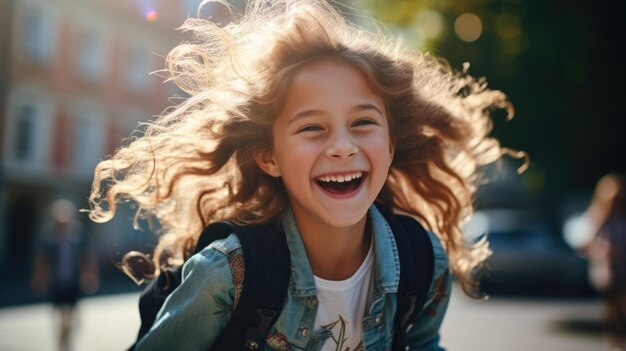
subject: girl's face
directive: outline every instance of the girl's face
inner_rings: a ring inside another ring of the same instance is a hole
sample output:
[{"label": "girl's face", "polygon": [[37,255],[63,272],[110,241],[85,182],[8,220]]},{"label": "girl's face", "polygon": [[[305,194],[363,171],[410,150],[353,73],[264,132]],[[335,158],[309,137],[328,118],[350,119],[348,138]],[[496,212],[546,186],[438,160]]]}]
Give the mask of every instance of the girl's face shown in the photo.
[{"label": "girl's face", "polygon": [[375,200],[386,180],[393,155],[393,150],[383,99],[371,90],[363,74],[349,64],[337,59],[325,59],[305,66],[295,74],[286,96],[285,105],[275,122],[273,128],[274,143],[272,151],[257,159],[258,163],[269,175],[282,177],[298,224],[345,228],[364,221],[368,209]]}]

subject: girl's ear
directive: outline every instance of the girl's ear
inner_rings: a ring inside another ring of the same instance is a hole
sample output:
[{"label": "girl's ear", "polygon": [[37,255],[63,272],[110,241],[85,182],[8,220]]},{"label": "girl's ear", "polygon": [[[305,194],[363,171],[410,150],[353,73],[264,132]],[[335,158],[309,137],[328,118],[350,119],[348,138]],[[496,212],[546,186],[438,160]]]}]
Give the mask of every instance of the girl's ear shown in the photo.
[{"label": "girl's ear", "polygon": [[255,154],[254,159],[257,164],[264,172],[273,177],[280,177],[281,173],[271,151],[272,150],[266,150]]}]

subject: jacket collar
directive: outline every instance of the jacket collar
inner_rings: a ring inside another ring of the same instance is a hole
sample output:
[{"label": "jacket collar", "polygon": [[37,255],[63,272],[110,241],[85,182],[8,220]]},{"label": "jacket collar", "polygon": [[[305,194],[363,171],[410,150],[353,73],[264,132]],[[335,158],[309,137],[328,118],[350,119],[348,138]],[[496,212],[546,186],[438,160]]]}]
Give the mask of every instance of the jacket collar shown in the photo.
[{"label": "jacket collar", "polygon": [[[375,278],[376,282],[375,291],[382,293],[397,292],[399,280],[399,258],[393,234],[387,222],[377,208],[373,204],[368,211],[372,223],[375,260]],[[281,217],[282,226],[285,232],[288,247],[290,252],[291,264],[291,272],[290,291],[295,296],[316,296],[316,289],[313,274],[302,238],[298,230],[292,210],[289,206],[283,213]]]}]

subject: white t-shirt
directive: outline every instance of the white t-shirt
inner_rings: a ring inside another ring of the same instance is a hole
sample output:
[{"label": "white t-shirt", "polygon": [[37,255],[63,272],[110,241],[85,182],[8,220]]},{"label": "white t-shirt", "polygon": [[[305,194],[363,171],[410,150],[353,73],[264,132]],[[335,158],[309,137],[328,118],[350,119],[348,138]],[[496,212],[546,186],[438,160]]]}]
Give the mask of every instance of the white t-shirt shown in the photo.
[{"label": "white t-shirt", "polygon": [[[314,325],[315,330],[326,329],[334,333],[324,344],[321,351],[330,351],[359,350],[364,350],[362,324],[368,303],[370,280],[372,275],[373,261],[373,245],[370,244],[370,248],[364,261],[357,271],[348,279],[340,281],[331,281],[314,276],[319,304]],[[340,335],[343,335],[343,340],[339,340]]]}]

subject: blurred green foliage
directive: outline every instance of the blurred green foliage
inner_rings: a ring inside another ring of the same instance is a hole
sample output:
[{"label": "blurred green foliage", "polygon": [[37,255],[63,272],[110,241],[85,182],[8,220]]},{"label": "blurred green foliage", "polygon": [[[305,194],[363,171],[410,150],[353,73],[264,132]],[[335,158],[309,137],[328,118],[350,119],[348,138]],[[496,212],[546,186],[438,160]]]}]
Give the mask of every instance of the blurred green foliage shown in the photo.
[{"label": "blurred green foliage", "polygon": [[[619,47],[623,41],[624,2],[607,1],[589,2],[523,0],[355,0],[354,6],[363,8],[377,19],[401,34],[408,44],[446,58],[453,68],[460,69],[464,61],[471,63],[470,73],[475,76],[486,76],[491,88],[505,91],[516,108],[516,118],[507,123],[501,113],[494,116],[494,135],[501,139],[503,145],[527,151],[531,157],[531,169],[522,178],[522,184],[544,204],[555,203],[573,194],[590,192],[597,179],[609,172],[624,171],[626,163],[621,153],[623,149],[624,113],[619,103],[623,98],[624,71],[621,67],[625,57]],[[478,16],[482,25],[480,37],[472,42],[462,41],[455,31],[455,22],[464,12]],[[436,37],[424,37],[424,25],[420,25],[420,17],[424,12],[437,14],[442,21],[442,29]]]}]

